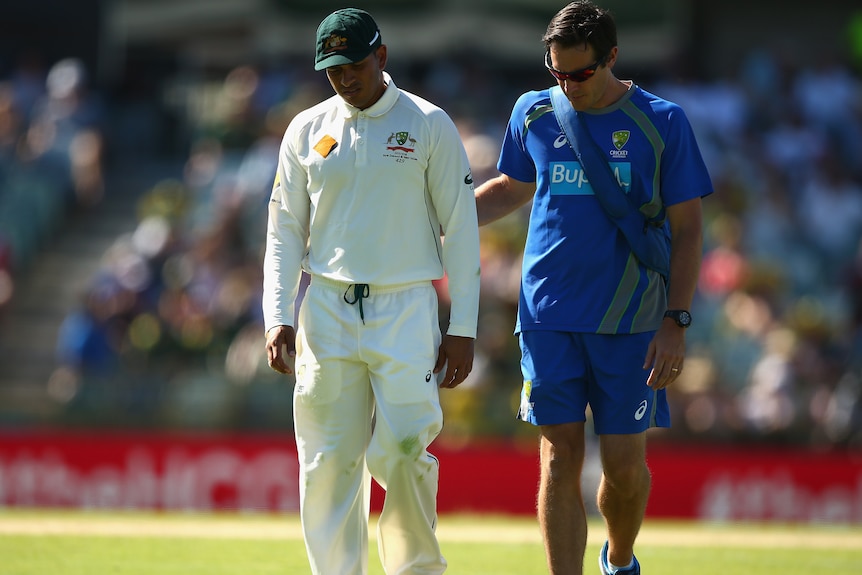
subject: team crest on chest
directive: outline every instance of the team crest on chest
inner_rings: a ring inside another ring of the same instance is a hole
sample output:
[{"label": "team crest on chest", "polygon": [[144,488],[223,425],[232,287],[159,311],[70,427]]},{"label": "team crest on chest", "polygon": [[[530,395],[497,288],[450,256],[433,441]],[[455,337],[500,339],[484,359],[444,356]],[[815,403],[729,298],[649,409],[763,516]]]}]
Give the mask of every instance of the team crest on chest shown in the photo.
[{"label": "team crest on chest", "polygon": [[407,159],[416,160],[415,153],[417,141],[408,131],[398,131],[391,133],[386,142],[384,157],[395,158],[397,161],[402,162]]},{"label": "team crest on chest", "polygon": [[[399,150],[407,153],[411,153],[415,151],[416,140],[410,136],[409,132],[405,131],[399,131],[391,134],[387,141],[387,150]],[[411,146],[404,146],[409,143]]]},{"label": "team crest on chest", "polygon": [[631,132],[628,130],[617,130],[612,133],[611,138],[615,149],[610,151],[610,155],[613,157],[620,158],[627,157],[629,151],[622,150],[629,141]]}]

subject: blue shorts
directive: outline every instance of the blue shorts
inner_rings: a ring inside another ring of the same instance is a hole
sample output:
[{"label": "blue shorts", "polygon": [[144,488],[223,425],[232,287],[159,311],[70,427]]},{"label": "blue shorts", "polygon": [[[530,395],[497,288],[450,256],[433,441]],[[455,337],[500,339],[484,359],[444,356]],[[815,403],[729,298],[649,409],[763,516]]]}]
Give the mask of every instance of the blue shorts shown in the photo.
[{"label": "blue shorts", "polygon": [[530,330],[519,334],[523,383],[518,418],[534,425],[549,425],[586,421],[586,406],[591,407],[596,435],[640,433],[651,427],[670,427],[669,409],[665,390],[654,391],[645,384],[650,372],[642,367],[654,331],[635,334],[596,334]]}]

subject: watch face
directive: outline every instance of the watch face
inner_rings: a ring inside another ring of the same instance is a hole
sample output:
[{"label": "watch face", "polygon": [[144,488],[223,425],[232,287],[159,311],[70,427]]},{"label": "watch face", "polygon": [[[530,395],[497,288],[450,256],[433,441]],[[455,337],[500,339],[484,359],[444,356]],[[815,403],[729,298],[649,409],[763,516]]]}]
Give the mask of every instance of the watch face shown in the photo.
[{"label": "watch face", "polygon": [[673,319],[678,326],[685,328],[689,327],[692,321],[692,318],[689,312],[685,310],[669,310],[665,312],[665,317],[669,317]]}]

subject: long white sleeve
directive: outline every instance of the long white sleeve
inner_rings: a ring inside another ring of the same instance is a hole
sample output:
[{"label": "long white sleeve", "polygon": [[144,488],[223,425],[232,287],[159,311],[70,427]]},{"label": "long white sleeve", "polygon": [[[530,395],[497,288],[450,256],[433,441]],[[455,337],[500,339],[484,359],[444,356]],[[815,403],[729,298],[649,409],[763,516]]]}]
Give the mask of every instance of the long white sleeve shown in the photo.
[{"label": "long white sleeve", "polygon": [[[277,175],[270,204],[264,276],[264,316],[267,329],[278,324],[293,325],[293,307],[302,268],[314,275],[345,282],[387,285],[440,279],[447,272],[452,301],[449,334],[475,337],[479,295],[479,239],[473,188],[468,160],[454,123],[442,110],[420,98],[398,89],[387,75],[390,84],[380,101],[362,112],[349,106],[336,96],[297,115],[288,127],[281,148]],[[441,244],[440,226],[447,236]]]}]

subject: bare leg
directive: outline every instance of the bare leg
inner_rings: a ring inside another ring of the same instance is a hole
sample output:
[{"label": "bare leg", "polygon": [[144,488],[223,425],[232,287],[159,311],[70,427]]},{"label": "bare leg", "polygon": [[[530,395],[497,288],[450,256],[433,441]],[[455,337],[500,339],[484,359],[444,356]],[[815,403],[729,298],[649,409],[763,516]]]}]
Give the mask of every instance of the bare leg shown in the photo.
[{"label": "bare leg", "polygon": [[582,575],[587,535],[586,512],[581,491],[581,474],[585,455],[584,432],[584,423],[541,426],[541,476],[538,497],[538,519],[543,538],[550,575]]},{"label": "bare leg", "polygon": [[629,435],[600,435],[600,447],[603,472],[597,496],[598,507],[606,523],[608,534],[608,560],[616,566],[625,566],[632,560],[634,543],[643,520],[650,490],[651,480],[645,457],[646,433]]}]

